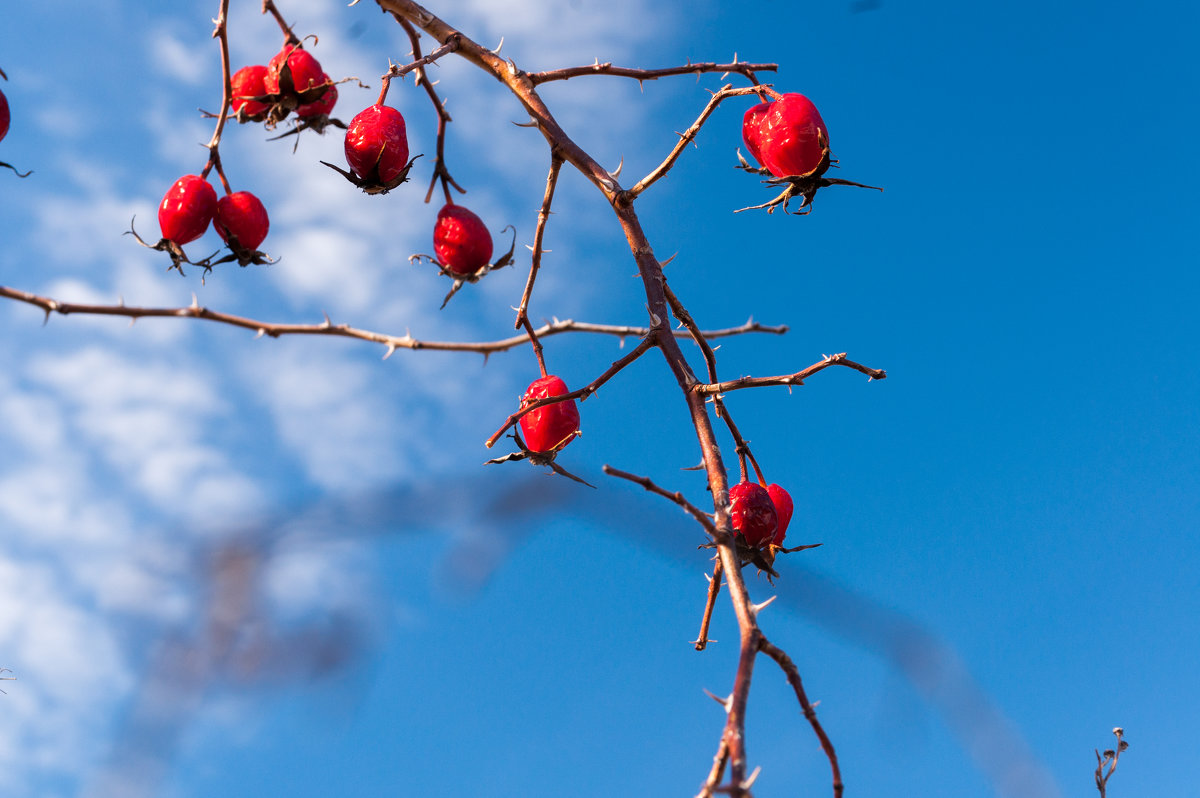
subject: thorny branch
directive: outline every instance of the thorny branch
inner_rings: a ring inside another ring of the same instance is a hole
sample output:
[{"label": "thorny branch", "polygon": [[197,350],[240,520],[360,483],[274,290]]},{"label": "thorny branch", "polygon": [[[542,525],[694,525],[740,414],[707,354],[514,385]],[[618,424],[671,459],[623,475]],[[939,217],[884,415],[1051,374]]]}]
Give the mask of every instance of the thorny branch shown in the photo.
[{"label": "thorny branch", "polygon": [[746,377],[721,383],[696,385],[693,389],[696,393],[717,395],[740,389],[770,386],[802,386],[805,379],[831,366],[842,366],[856,370],[875,380],[884,380],[888,374],[883,370],[871,368],[847,359],[845,352],[827,356],[821,361],[793,374],[770,377]]},{"label": "thorny branch", "polygon": [[527,323],[527,310],[544,251],[544,238],[545,228],[549,218],[557,181],[563,162],[562,158],[552,154],[550,167],[547,177],[545,193],[536,224],[530,269],[525,288],[518,308],[514,329],[518,329]]},{"label": "thorny branch", "polygon": [[[460,36],[460,55],[504,83],[517,98],[555,156],[572,165],[605,195],[612,207],[638,267],[646,295],[651,330],[637,349],[658,347],[680,387],[693,424],[714,503],[714,537],[739,628],[741,649],[733,691],[726,703],[727,719],[716,759],[704,792],[709,795],[718,790],[744,796],[754,778],[747,779],[744,740],[746,704],[755,660],[764,638],[756,623],[757,608],[752,604],[746,589],[728,511],[728,480],[711,420],[706,410],[706,392],[695,389],[700,384],[666,322],[670,312],[662,268],[633,208],[637,193],[621,188],[616,175],[605,170],[564,131],[536,91],[539,82],[588,74],[621,74],[620,70],[598,64],[589,69],[531,75],[475,42],[412,0],[375,0],[383,10],[410,22],[441,43]],[[637,79],[704,71],[694,66],[684,71],[666,72],[641,71],[624,75]],[[639,191],[663,175],[678,156],[673,152],[664,165],[650,175]],[[730,773],[729,788],[718,786],[727,761]],[[690,132],[675,147],[680,151],[696,133]],[[708,386],[722,385],[713,375]],[[694,127],[697,131],[707,118],[703,116]],[[835,796],[840,790],[840,783],[835,783]]]},{"label": "thorny branch", "polygon": [[[397,349],[469,352],[485,355],[509,350],[530,342],[527,334],[486,342],[455,342],[418,340],[408,334],[397,336],[355,328],[348,325],[335,325],[329,320],[316,324],[290,324],[269,322],[211,310],[195,302],[188,306],[167,308],[75,303],[63,301],[0,285],[0,297],[27,303],[43,310],[48,321],[51,313],[126,317],[134,321],[140,318],[196,318],[251,330],[262,336],[277,338],[287,335],[322,335],[357,339],[387,346],[387,357]],[[621,338],[634,337],[645,338],[649,333],[649,328],[577,322],[570,320],[555,320],[535,329],[537,336],[544,337],[571,332],[603,334]],[[750,333],[784,334],[789,329],[785,326],[771,327],[748,321],[741,326],[705,332],[710,339]]]},{"label": "thorny branch", "polygon": [[543,83],[583,76],[604,75],[631,78],[639,82],[667,77],[694,74],[698,76],[705,73],[722,73],[722,77],[730,73],[742,74],[757,85],[757,71],[777,71],[778,65],[773,63],[754,64],[738,62],[735,54],[733,63],[719,64],[713,62],[691,63],[683,66],[657,69],[643,69],[618,67],[609,62],[545,71],[528,74],[529,79],[535,87]]}]

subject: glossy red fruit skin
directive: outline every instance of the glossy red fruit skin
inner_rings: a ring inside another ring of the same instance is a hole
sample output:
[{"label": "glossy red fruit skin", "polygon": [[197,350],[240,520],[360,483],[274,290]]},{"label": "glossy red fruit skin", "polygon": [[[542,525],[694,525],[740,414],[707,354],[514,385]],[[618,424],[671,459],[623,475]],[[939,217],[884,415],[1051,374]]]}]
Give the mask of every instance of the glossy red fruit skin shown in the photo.
[{"label": "glossy red fruit skin", "polygon": [[213,227],[223,240],[228,242],[230,234],[235,236],[240,247],[249,250],[256,250],[266,237],[269,229],[269,219],[265,208],[260,200],[250,192],[241,191],[223,196],[218,200],[213,221]]},{"label": "glossy red fruit skin", "polygon": [[439,211],[433,234],[434,248],[437,259],[445,269],[458,274],[468,275],[476,273],[490,262],[493,249],[493,244],[489,231],[478,216],[464,207],[448,203]]},{"label": "glossy red fruit skin", "polygon": [[403,171],[408,161],[408,147],[405,122],[399,111],[389,106],[373,105],[365,109],[353,118],[348,127],[345,139],[345,154],[352,171],[363,180],[374,178],[381,184],[389,183]]},{"label": "glossy red fruit skin", "polygon": [[241,111],[244,117],[256,117],[266,112],[270,106],[266,103],[255,101],[248,99],[269,94],[265,86],[265,79],[268,72],[268,67],[261,65],[254,65],[241,68],[231,76],[231,112],[236,115]]},{"label": "glossy red fruit skin", "polygon": [[[519,425],[525,444],[530,451],[541,454],[547,454],[565,447],[576,437],[580,423],[580,416],[574,399],[533,410],[520,418]],[[531,383],[522,399],[522,407],[539,399],[562,395],[570,392],[563,380],[553,374],[540,378]]]},{"label": "glossy red fruit skin", "polygon": [[767,489],[756,483],[742,481],[729,489],[730,511],[731,520],[734,530],[742,535],[749,546],[756,547],[764,546],[772,540],[777,531],[777,513]]},{"label": "glossy red fruit skin", "polygon": [[822,140],[827,144],[829,140],[828,129],[815,106],[805,95],[789,93],[772,103],[761,121],[759,142],[762,164],[774,175],[778,177],[809,174],[819,166],[823,156]]},{"label": "glossy red fruit skin", "polygon": [[4,93],[0,90],[0,140],[4,139],[10,127],[10,109]]},{"label": "glossy red fruit skin", "polygon": [[793,514],[794,506],[789,493],[779,485],[773,483],[766,488],[776,510],[777,518],[777,528],[771,543],[776,546],[782,546],[786,532]]},{"label": "glossy red fruit skin", "polygon": [[158,217],[163,238],[168,239],[179,245],[190,243],[201,236],[212,221],[216,211],[217,199],[215,190],[205,179],[196,175],[185,175],[175,182],[165,195],[160,205]]},{"label": "glossy red fruit skin", "polygon": [[752,107],[745,113],[743,121],[743,139],[750,153],[758,163],[762,165],[761,146],[761,128],[762,122],[770,107],[770,103],[763,102]]},{"label": "glossy red fruit skin", "polygon": [[[316,101],[297,107],[295,113],[301,119],[330,114],[336,104],[338,97],[337,85],[330,84],[324,93]],[[322,74],[323,82],[329,83],[328,75]]]},{"label": "glossy red fruit skin", "polygon": [[312,103],[319,97],[317,90],[325,81],[325,75],[318,61],[307,51],[296,45],[285,45],[268,63],[264,84],[268,94],[277,94],[288,88],[282,74],[285,62],[289,71],[291,86],[289,91]]}]

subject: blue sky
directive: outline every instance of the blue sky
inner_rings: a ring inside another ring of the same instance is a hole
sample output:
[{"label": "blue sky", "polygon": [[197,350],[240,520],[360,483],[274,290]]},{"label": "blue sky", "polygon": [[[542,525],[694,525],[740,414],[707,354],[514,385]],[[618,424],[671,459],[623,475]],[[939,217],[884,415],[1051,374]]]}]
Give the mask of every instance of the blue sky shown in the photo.
[{"label": "blue sky", "polygon": [[[889,373],[885,382],[830,369],[799,388],[733,392],[727,402],[771,479],[789,487],[798,507],[788,539],[825,545],[787,559],[777,587],[751,576],[766,633],[794,657],[841,758],[848,794],[1092,796],[1093,753],[1122,725],[1131,744],[1108,795],[1187,795],[1195,758],[1200,485],[1196,216],[1194,6],[1185,3],[990,5],[889,0],[862,14],[851,4],[470,2],[432,10],[530,70],[607,60],[646,68],[729,58],[780,63],[775,86],[809,95],[822,111],[843,176],[887,190],[827,189],[807,218],[731,211],[767,199],[768,189],[733,168],[745,102],[725,104],[667,178],[638,201],[639,214],[674,288],[703,327],[787,323],[789,334],[724,340],[718,352],[723,378],[793,372],[837,351]],[[723,717],[703,691],[728,692],[737,656],[732,612],[720,602],[709,651],[692,651],[706,590],[700,532],[677,508],[600,474],[606,462],[706,501],[686,412],[661,359],[648,355],[582,405],[583,434],[561,461],[600,487],[593,492],[519,463],[481,468],[490,436],[537,371],[527,348],[494,357],[397,351],[348,340],[255,338],[245,331],[200,322],[53,317],[14,302],[0,306],[0,448],[0,664],[18,675],[0,699],[0,782],[6,795],[694,795],[712,762]],[[35,172],[27,181],[0,173],[0,284],[69,300],[171,306],[191,303],[273,321],[342,323],[438,341],[507,337],[528,260],[465,289],[439,313],[446,280],[406,257],[426,251],[437,206],[422,204],[429,158],[418,160],[413,184],[380,198],[360,194],[317,161],[342,162],[340,135],[273,143],[254,125],[228,130],[221,152],[235,188],[258,193],[271,213],[273,266],[180,277],[123,233],[131,221],[153,238],[157,202],[176,177],[202,168],[220,72],[208,3],[103,2],[22,4],[5,15],[0,52],[13,119],[0,159]],[[495,81],[450,58],[436,72],[454,120],[447,146],[452,170],[494,235],[508,223],[530,244],[549,157]],[[641,325],[645,304],[630,255],[602,196],[564,171],[531,316]],[[542,92],[570,135],[629,183],[655,166],[721,82],[713,76],[646,83],[580,78]],[[827,792],[828,768],[783,679],[764,662],[751,692],[747,748],[762,797]],[[371,83],[409,46],[375,6],[292,0],[282,6],[329,73]],[[546,341],[548,364],[574,388],[622,354],[610,338],[560,336]],[[266,62],[280,42],[256,3],[232,3],[234,65]],[[390,96],[407,117],[412,152],[433,152],[434,114],[410,80]],[[377,92],[346,84],[336,114],[347,120]],[[231,629],[235,642],[217,658],[211,630]]]}]

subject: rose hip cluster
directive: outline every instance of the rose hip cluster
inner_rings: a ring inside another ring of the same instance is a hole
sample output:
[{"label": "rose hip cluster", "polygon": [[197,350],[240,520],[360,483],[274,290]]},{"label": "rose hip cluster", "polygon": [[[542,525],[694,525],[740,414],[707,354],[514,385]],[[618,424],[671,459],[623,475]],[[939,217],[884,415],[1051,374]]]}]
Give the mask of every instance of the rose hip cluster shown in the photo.
[{"label": "rose hip cluster", "polygon": [[178,247],[196,240],[206,231],[210,224],[235,253],[254,253],[266,237],[269,227],[268,215],[261,201],[250,192],[242,191],[227,194],[218,200],[215,190],[205,178],[197,175],[185,175],[175,182],[160,203],[158,216],[163,239]]},{"label": "rose hip cluster", "polygon": [[244,66],[231,76],[231,110],[239,122],[266,122],[273,125],[284,119],[293,111],[302,124],[320,129],[327,123],[338,98],[337,87],[315,58],[298,41],[290,41],[265,65]]}]

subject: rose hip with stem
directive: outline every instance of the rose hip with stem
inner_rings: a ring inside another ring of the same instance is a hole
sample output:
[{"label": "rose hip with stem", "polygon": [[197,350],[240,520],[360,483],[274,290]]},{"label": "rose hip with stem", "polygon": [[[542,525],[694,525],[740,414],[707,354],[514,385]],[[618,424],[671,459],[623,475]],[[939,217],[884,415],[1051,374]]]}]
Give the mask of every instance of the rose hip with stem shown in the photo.
[{"label": "rose hip with stem", "polygon": [[743,481],[729,488],[729,494],[731,522],[735,532],[741,534],[750,547],[761,547],[769,544],[776,535],[778,520],[777,511],[767,490],[757,483]]}]

